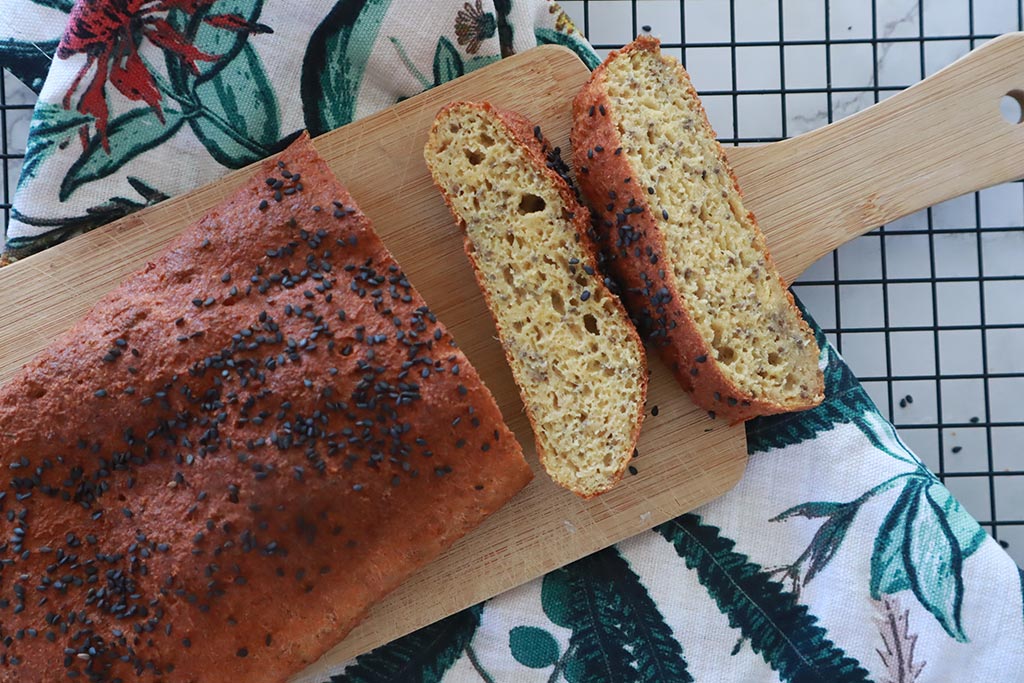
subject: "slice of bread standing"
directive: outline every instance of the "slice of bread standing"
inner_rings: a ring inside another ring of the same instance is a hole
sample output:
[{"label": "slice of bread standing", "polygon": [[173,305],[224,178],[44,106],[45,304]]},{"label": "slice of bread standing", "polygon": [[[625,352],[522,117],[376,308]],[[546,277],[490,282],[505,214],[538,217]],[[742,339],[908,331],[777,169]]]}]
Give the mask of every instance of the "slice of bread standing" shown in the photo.
[{"label": "slice of bread standing", "polygon": [[635,321],[698,404],[713,416],[739,422],[755,416],[808,409],[822,402],[824,390],[816,342],[775,267],[753,214],[744,208],[739,186],[685,70],[676,60],[661,54],[658,40],[643,36],[621,50],[610,54],[574,99],[573,156],[580,185],[597,216],[596,226],[611,269],[623,288],[623,297]]},{"label": "slice of bread standing", "polygon": [[618,298],[610,292],[597,268],[596,252],[588,235],[591,219],[567,181],[566,168],[536,127],[515,113],[499,110],[486,103],[456,102],[444,108],[436,118],[424,154],[436,184],[464,234],[465,249],[490,310],[534,432],[539,459],[554,482],[586,498],[610,489],[621,477],[633,453],[642,422],[647,383],[646,360],[641,342]]}]

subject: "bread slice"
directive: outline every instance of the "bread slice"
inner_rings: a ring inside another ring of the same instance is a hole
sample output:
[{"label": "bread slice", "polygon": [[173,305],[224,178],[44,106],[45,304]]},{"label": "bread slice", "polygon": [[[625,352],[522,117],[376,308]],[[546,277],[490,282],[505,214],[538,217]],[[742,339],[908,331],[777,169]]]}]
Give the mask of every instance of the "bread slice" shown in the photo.
[{"label": "bread slice", "polygon": [[459,103],[446,106],[437,116],[424,152],[427,164],[452,213],[464,231],[466,251],[493,316],[503,346],[534,431],[539,460],[556,483],[586,498],[606,491],[620,479],[631,458],[641,426],[647,383],[646,361],[641,341],[618,298],[610,292],[597,269],[596,254],[588,234],[590,216],[570,187],[557,149],[551,151],[537,128],[515,113],[501,111],[485,103]]},{"label": "bread slice", "polygon": [[710,415],[740,422],[755,416],[808,409],[822,402],[824,389],[815,340],[774,265],[754,215],[744,208],[739,186],[685,70],[676,60],[661,54],[658,40],[641,36],[620,51],[613,52],[594,73],[574,101],[573,156],[580,185],[597,215],[596,225],[611,268],[624,289],[624,299],[639,327],[674,371],[680,383]]}]

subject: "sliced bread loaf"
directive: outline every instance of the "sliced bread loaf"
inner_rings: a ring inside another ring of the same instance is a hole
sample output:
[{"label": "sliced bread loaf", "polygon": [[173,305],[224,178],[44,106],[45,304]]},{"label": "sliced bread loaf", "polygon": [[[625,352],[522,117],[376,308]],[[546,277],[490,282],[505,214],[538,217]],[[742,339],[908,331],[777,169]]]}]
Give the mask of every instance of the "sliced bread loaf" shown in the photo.
[{"label": "sliced bread loaf", "polygon": [[775,267],[753,214],[744,208],[739,186],[685,70],[676,60],[661,54],[658,40],[643,36],[620,51],[611,53],[574,100],[573,155],[580,185],[597,215],[596,225],[611,268],[624,288],[624,298],[638,326],[672,368],[681,384],[710,415],[738,421],[761,415],[808,409],[822,402],[824,389],[816,342]]},{"label": "sliced bread loaf", "polygon": [[642,422],[647,380],[646,362],[642,344],[618,298],[609,291],[596,267],[596,253],[587,234],[591,220],[564,177],[565,167],[534,126],[516,114],[495,109],[487,103],[453,103],[439,112],[425,149],[426,162],[453,215],[465,232],[465,249],[489,306],[532,427],[541,464],[556,483],[586,498],[607,490],[620,479],[632,455]]}]

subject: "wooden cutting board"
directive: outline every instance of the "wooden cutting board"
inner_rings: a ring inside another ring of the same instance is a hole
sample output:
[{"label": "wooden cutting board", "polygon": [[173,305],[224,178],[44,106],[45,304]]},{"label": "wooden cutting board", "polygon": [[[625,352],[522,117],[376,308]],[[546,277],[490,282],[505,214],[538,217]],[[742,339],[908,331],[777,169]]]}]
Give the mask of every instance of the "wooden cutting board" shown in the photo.
[{"label": "wooden cutting board", "polygon": [[[431,182],[421,154],[433,116],[442,105],[457,99],[487,100],[518,111],[542,126],[549,139],[567,151],[572,98],[589,74],[570,50],[548,46],[517,55],[316,139],[315,145],[373,222],[378,232],[484,377],[539,476],[503,509],[376,607],[367,620],[325,657],[292,680],[319,683],[328,667],[680,514],[722,494],[737,482],[747,462],[744,429],[711,420],[693,405],[661,364],[653,359],[648,405],[660,408],[658,416],[648,416],[639,442],[638,474],[599,498],[586,502],[554,486],[537,466],[532,437],[492,324],[462,250],[460,235]],[[873,227],[956,195],[1024,175],[1024,129],[1000,118],[998,99],[1007,93],[1024,100],[1015,82],[1024,59],[1024,36],[1016,34],[998,39],[922,83],[836,125],[784,142],[729,151],[750,205],[759,218],[787,282],[825,253]],[[161,249],[173,237],[239,186],[250,172],[243,168],[208,186],[140,212],[0,270],[0,308],[6,315],[0,330],[0,381],[7,381],[23,363],[84,314],[94,302]]]}]

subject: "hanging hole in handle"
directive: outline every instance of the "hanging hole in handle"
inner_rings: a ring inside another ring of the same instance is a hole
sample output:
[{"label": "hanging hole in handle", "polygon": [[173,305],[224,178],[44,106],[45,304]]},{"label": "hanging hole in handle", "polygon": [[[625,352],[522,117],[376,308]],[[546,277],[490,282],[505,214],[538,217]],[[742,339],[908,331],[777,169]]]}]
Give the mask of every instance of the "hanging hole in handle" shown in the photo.
[{"label": "hanging hole in handle", "polygon": [[1024,121],[1024,90],[1011,90],[1000,99],[1000,111],[1004,119],[1008,122],[1014,124],[1018,124]]}]

